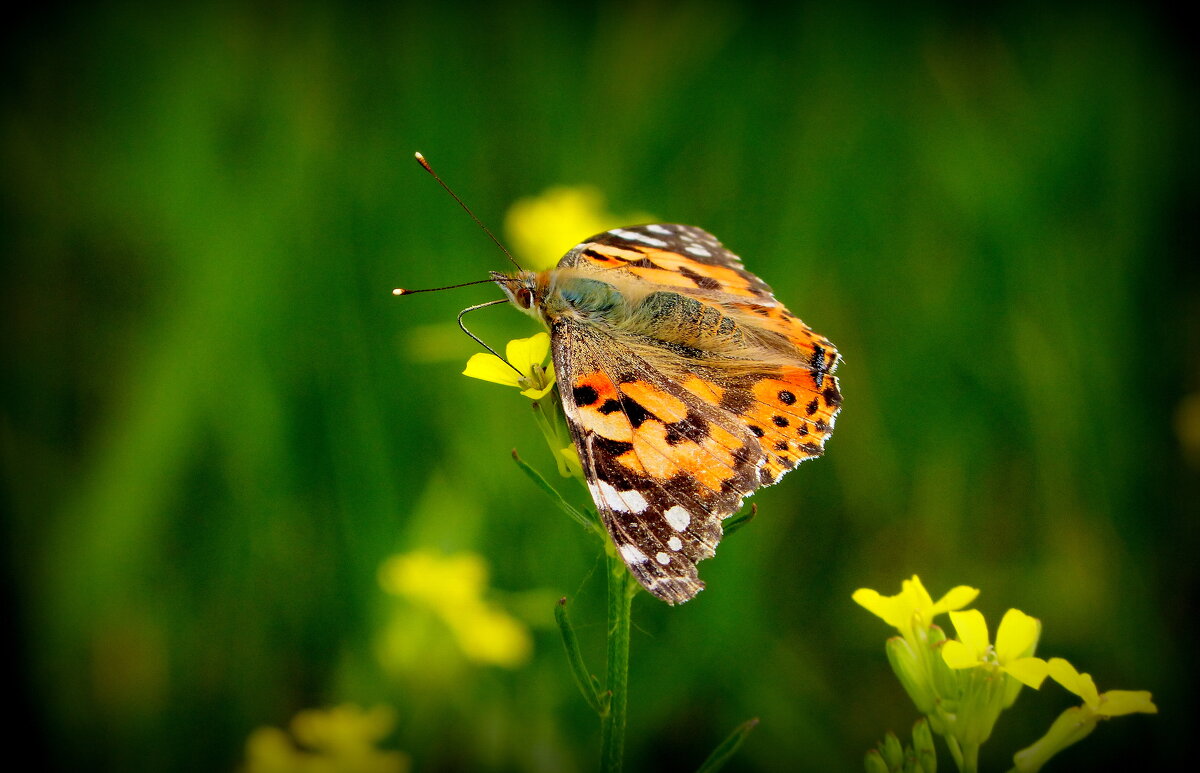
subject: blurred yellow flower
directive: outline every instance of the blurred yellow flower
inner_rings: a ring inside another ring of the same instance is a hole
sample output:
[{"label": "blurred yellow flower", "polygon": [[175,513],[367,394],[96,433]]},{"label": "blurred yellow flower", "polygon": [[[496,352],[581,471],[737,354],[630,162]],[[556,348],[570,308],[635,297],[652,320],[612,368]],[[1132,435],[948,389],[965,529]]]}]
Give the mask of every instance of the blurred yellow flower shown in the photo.
[{"label": "blurred yellow flower", "polygon": [[1062,658],[1051,658],[1048,662],[1048,675],[1065,688],[1083,699],[1086,707],[1094,714],[1105,717],[1119,716],[1132,713],[1157,713],[1157,708],[1152,701],[1151,693],[1147,691],[1113,690],[1099,694],[1090,674],[1078,672],[1072,664]]},{"label": "blurred yellow flower", "polygon": [[852,596],[853,600],[897,629],[907,638],[911,638],[913,627],[929,627],[936,615],[961,608],[972,602],[979,593],[978,589],[965,586],[957,586],[944,595],[935,603],[917,575],[913,575],[912,580],[903,580],[901,593],[886,598],[873,589],[863,588],[856,590]]},{"label": "blurred yellow flower", "polygon": [[563,255],[582,240],[609,229],[637,223],[653,222],[654,218],[646,213],[620,217],[605,212],[603,195],[595,188],[586,186],[570,187],[550,187],[539,196],[520,199],[511,205],[506,216],[505,225],[508,241],[524,265],[531,270],[542,270],[554,267]]},{"label": "blurred yellow flower", "polygon": [[1001,622],[994,647],[990,641],[985,619],[978,610],[952,611],[950,616],[960,640],[947,640],[942,647],[943,660],[950,668],[958,670],[975,667],[997,668],[1036,690],[1048,674],[1045,660],[1031,656],[1039,639],[1041,627],[1040,621],[1016,609],[1009,609]]},{"label": "blurred yellow flower", "polygon": [[477,353],[469,359],[462,375],[521,389],[521,395],[534,400],[542,399],[553,387],[555,382],[552,362],[548,367],[544,365],[549,351],[549,335],[545,332],[540,332],[533,336],[509,341],[506,348],[507,363],[491,353]]},{"label": "blurred yellow flower", "polygon": [[483,558],[473,552],[444,556],[425,551],[392,556],[382,566],[379,574],[380,584],[389,594],[405,598],[433,613],[449,628],[464,655],[474,662],[514,669],[526,662],[532,653],[532,638],[525,624],[483,599],[488,585],[488,568]]},{"label": "blurred yellow flower", "polygon": [[350,703],[327,710],[305,710],[296,715],[291,722],[291,736],[279,728],[263,727],[255,730],[247,740],[244,773],[407,773],[411,762],[403,752],[378,749],[375,745],[393,731],[396,716],[390,707],[380,705],[366,711]]}]

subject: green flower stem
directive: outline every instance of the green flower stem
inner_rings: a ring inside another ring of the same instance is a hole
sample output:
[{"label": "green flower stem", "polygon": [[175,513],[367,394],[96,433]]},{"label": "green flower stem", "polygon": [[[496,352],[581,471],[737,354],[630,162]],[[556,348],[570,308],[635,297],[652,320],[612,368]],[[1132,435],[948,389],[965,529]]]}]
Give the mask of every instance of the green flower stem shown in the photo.
[{"label": "green flower stem", "polygon": [[569,442],[569,437],[564,438],[565,422],[557,417],[558,410],[556,406],[557,394],[556,390],[552,390],[548,395],[539,400],[531,402],[535,423],[544,436],[558,467],[559,474],[564,477],[569,477],[570,473],[563,458],[558,452],[562,448]]},{"label": "green flower stem", "polygon": [[960,772],[964,770],[963,765],[964,765],[963,754],[958,742],[952,735],[946,734],[945,741],[957,768]]},{"label": "green flower stem", "polygon": [[574,506],[538,472],[521,458],[515,449],[512,450],[512,457],[518,466],[534,484],[548,495],[562,511],[587,530],[602,539],[606,538],[605,534],[596,517],[585,513]]},{"label": "green flower stem", "polygon": [[964,744],[962,748],[962,764],[960,768],[961,773],[977,773],[978,769],[978,764],[979,744]]},{"label": "green flower stem", "polygon": [[580,690],[587,702],[599,716],[603,717],[607,712],[607,707],[603,705],[603,700],[597,689],[598,685],[594,677],[588,672],[582,656],[574,630],[569,621],[566,611],[567,598],[563,596],[555,607],[555,616],[562,638],[570,667]]},{"label": "green flower stem", "polygon": [[715,773],[719,770],[731,759],[741,746],[749,734],[759,723],[759,718],[752,718],[738,726],[709,756],[696,773]]},{"label": "green flower stem", "polygon": [[1014,757],[1015,765],[1009,773],[1036,773],[1057,753],[1088,736],[1095,727],[1097,718],[1083,707],[1072,707],[1063,712],[1056,720],[1047,734],[1029,747],[1018,752]]},{"label": "green flower stem", "polygon": [[601,755],[601,770],[607,773],[617,773],[622,770],[626,722],[627,686],[631,620],[631,603],[637,587],[624,562],[612,551],[608,556],[608,598],[607,687],[610,696],[608,713],[602,717]]}]

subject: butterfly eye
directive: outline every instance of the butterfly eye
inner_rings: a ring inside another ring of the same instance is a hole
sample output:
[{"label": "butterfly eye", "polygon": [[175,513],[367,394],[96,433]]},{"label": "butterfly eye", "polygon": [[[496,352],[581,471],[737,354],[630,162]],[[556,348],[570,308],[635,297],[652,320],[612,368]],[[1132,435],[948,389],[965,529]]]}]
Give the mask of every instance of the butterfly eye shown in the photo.
[{"label": "butterfly eye", "polygon": [[515,295],[515,300],[518,306],[523,309],[527,309],[530,308],[533,302],[533,292],[528,288],[523,287],[518,289]]}]

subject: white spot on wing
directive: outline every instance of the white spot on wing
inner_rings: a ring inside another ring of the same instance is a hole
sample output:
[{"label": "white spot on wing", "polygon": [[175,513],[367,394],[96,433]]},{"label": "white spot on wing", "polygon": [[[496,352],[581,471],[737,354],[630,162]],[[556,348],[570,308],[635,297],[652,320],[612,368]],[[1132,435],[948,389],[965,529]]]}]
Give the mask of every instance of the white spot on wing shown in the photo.
[{"label": "white spot on wing", "polygon": [[704,257],[711,257],[712,253],[705,248],[694,244],[685,247],[685,251],[694,255]]},{"label": "white spot on wing", "polygon": [[628,241],[639,242],[657,247],[665,247],[667,242],[632,231],[621,229],[614,229],[608,232]]},{"label": "white spot on wing", "polygon": [[684,531],[690,524],[691,517],[690,513],[681,506],[675,505],[665,512],[664,516],[668,523],[675,531],[680,532]]},{"label": "white spot on wing", "polygon": [[670,561],[670,556],[663,552],[657,552],[655,559],[659,564],[663,565],[667,565]]},{"label": "white spot on wing", "polygon": [[666,235],[670,235],[672,233],[671,230],[661,225],[647,225],[645,230],[651,231],[655,233]]},{"label": "white spot on wing", "polygon": [[673,551],[677,551],[681,550],[682,546],[682,542],[680,538],[676,536],[671,536],[668,541],[668,547]]},{"label": "white spot on wing", "polygon": [[594,499],[616,512],[641,513],[647,509],[649,503],[641,493],[633,490],[622,492],[618,492],[612,485],[605,481],[599,481],[597,485],[588,484]]},{"label": "white spot on wing", "polygon": [[639,564],[647,562],[649,560],[646,555],[635,546],[630,544],[619,546],[618,550],[625,561],[630,564]]}]

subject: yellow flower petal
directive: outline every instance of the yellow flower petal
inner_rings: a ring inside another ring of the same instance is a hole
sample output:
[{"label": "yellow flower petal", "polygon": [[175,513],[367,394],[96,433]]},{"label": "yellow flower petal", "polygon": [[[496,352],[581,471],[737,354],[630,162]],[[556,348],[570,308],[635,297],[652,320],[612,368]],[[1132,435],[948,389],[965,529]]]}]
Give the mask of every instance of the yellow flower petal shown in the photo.
[{"label": "yellow flower petal", "polygon": [[476,353],[470,358],[463,372],[464,375],[486,381],[514,387],[519,385],[518,381],[519,375],[500,358],[490,353]]},{"label": "yellow flower petal", "polygon": [[510,340],[506,348],[506,356],[509,363],[523,374],[529,376],[533,371],[533,365],[542,365],[549,351],[549,335],[545,332],[540,332],[528,338],[521,338]]},{"label": "yellow flower petal", "polygon": [[550,383],[545,387],[541,389],[526,389],[521,392],[522,396],[535,400],[539,400],[543,397],[553,388],[554,384]]},{"label": "yellow flower petal", "polygon": [[872,589],[862,588],[855,591],[852,598],[855,602],[880,618],[893,627],[903,630],[902,626],[908,623],[911,616],[911,611],[907,603],[903,603],[901,596],[885,597]]},{"label": "yellow flower petal", "polygon": [[997,657],[1001,665],[1032,654],[1040,635],[1041,626],[1040,621],[1014,608],[1007,611],[999,626],[995,646]]},{"label": "yellow flower petal", "polygon": [[977,610],[969,610],[962,612],[953,610],[949,613],[959,639],[975,656],[976,661],[982,658],[989,645],[989,640],[986,622],[981,612]]},{"label": "yellow flower petal", "polygon": [[1078,672],[1073,665],[1064,659],[1055,657],[1048,660],[1048,675],[1066,689],[1083,699],[1086,705],[1095,709],[1099,704],[1100,700],[1097,690],[1090,675]]},{"label": "yellow flower petal", "polygon": [[1040,658],[1031,657],[1017,659],[1003,664],[1003,670],[1024,684],[1035,689],[1039,689],[1041,684],[1047,676],[1047,663]]},{"label": "yellow flower petal", "polygon": [[1145,713],[1154,714],[1158,713],[1157,707],[1152,701],[1152,694],[1147,691],[1136,691],[1110,690],[1100,696],[1100,704],[1095,713],[1105,716],[1118,716],[1133,713]]},{"label": "yellow flower petal", "polygon": [[913,610],[925,614],[933,608],[932,598],[921,582],[918,575],[914,575],[911,580],[902,581],[902,595],[909,603]]},{"label": "yellow flower petal", "polygon": [[968,647],[961,642],[953,640],[948,640],[943,643],[941,651],[944,662],[952,669],[963,669],[978,666],[980,662],[977,652]]},{"label": "yellow flower petal", "polygon": [[952,589],[934,604],[931,613],[931,617],[944,612],[958,610],[970,604],[980,593],[979,589],[961,585]]}]

